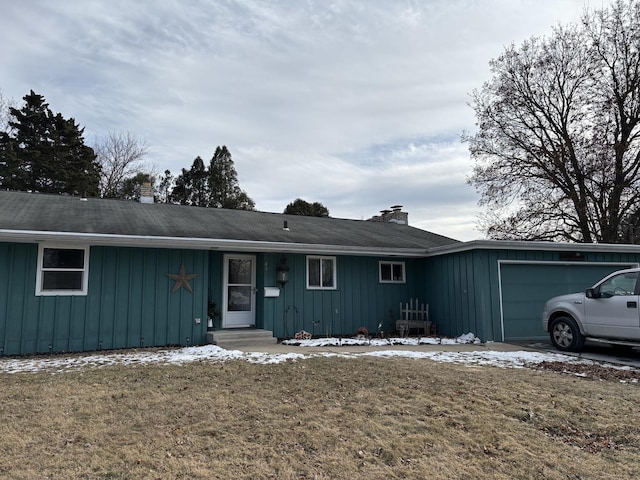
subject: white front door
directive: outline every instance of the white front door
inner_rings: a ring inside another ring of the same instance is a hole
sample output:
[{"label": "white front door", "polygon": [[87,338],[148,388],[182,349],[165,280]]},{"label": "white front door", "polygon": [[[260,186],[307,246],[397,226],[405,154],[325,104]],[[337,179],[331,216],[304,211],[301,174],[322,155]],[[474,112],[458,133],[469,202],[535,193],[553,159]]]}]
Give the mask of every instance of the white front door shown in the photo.
[{"label": "white front door", "polygon": [[255,295],[256,293],[255,282],[256,275],[255,256],[251,255],[224,255],[224,292],[223,315],[223,328],[248,327],[255,325]]}]

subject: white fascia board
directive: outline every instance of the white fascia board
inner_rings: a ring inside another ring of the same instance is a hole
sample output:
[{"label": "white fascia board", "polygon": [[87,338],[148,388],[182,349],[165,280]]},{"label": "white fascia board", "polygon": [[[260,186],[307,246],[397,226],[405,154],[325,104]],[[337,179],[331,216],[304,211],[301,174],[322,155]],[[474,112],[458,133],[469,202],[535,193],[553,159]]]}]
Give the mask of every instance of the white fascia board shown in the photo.
[{"label": "white fascia board", "polygon": [[640,245],[622,244],[577,243],[559,242],[521,241],[485,240],[476,240],[472,241],[428,249],[428,257],[474,250],[518,250],[541,251],[574,251],[604,253],[612,252],[638,254],[640,253]]},{"label": "white fascia board", "polygon": [[421,258],[426,256],[427,250],[414,248],[408,249],[397,248],[330,245],[236,240],[205,238],[121,235],[65,232],[5,230],[0,229],[0,241],[24,243],[38,243],[42,242],[101,246],[116,246],[158,248],[172,248],[245,252],[267,252],[347,255],[403,257]]}]

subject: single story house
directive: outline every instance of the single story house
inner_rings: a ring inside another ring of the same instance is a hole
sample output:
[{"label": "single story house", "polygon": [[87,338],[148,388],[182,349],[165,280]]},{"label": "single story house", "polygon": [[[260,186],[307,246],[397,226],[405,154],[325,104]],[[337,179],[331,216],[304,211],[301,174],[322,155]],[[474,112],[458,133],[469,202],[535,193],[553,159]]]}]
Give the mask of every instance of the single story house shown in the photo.
[{"label": "single story house", "polygon": [[539,318],[546,297],[586,288],[608,272],[640,263],[640,248],[630,245],[589,245],[484,241],[462,242],[409,226],[406,215],[397,208],[370,221],[312,217],[6,191],[0,191],[0,355],[4,355],[176,345],[199,345],[207,342],[207,330],[254,328],[269,330],[278,338],[291,337],[301,329],[319,335],[350,335],[363,326],[371,332],[394,330],[400,303],[416,298],[429,305],[430,316],[440,334],[452,336],[472,331],[484,341],[542,338]]}]

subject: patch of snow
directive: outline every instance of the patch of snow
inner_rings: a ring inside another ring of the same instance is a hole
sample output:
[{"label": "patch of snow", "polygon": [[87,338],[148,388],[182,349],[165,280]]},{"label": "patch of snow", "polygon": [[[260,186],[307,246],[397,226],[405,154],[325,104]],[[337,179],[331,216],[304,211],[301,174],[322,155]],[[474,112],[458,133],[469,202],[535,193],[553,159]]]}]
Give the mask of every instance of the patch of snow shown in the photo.
[{"label": "patch of snow", "polygon": [[480,339],[470,332],[455,338],[424,337],[417,338],[393,337],[382,339],[369,339],[363,336],[348,338],[337,338],[333,337],[312,339],[307,340],[301,339],[284,340],[281,344],[307,347],[347,346],[376,346],[380,347],[384,346],[401,345],[433,345],[478,344],[482,343]]},{"label": "patch of snow", "polygon": [[427,352],[415,351],[384,350],[368,352],[360,355],[376,356],[381,357],[397,357],[427,359],[438,362],[457,363],[461,363],[469,365],[506,367],[513,368],[523,368],[528,364],[535,364],[545,362],[559,362],[587,364],[594,364],[589,360],[584,360],[561,354],[526,351],[504,352],[487,350],[466,352],[432,351]]},{"label": "patch of snow", "polygon": [[[503,352],[490,350],[457,352],[458,351],[427,351],[390,349],[355,353],[351,352],[314,352],[310,349],[310,354],[245,352],[237,350],[226,350],[214,345],[205,345],[185,348],[149,351],[139,351],[122,353],[116,352],[80,355],[0,359],[0,373],[18,373],[41,372],[60,373],[78,371],[88,368],[97,368],[115,365],[184,364],[195,362],[223,362],[233,360],[242,360],[253,363],[264,364],[275,364],[290,361],[298,361],[314,357],[330,357],[353,358],[368,356],[387,358],[399,357],[413,359],[426,359],[437,362],[452,362],[475,366],[494,366],[506,368],[522,368],[529,364],[535,364],[543,362],[559,362],[591,364],[595,362],[557,353],[522,351]],[[309,346],[361,345],[383,346],[428,344],[432,337],[426,337],[418,339],[407,338],[382,340],[352,339],[319,339],[304,341]],[[474,335],[460,337],[458,343],[477,343]]]}]

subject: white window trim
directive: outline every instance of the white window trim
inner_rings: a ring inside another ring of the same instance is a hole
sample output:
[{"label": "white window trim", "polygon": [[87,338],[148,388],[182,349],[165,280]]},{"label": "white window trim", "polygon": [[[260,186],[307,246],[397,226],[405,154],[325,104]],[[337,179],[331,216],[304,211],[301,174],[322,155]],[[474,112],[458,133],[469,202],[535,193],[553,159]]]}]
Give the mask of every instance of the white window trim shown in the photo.
[{"label": "white window trim", "polygon": [[[90,248],[87,246],[48,244],[39,244],[35,296],[86,296],[88,291],[89,263],[89,252]],[[79,271],[83,272],[82,285],[82,290],[42,290],[43,257],[45,248],[50,249],[63,249],[84,250],[84,269],[64,269],[68,271]]]},{"label": "white window trim", "polygon": [[[402,284],[406,283],[406,267],[404,261],[379,261],[379,283],[385,283]],[[391,273],[393,277],[393,265],[402,265],[402,272],[403,278],[400,280],[392,280],[394,279],[388,280],[383,280],[382,275],[382,265],[391,265]]]},{"label": "white window trim", "polygon": [[[307,289],[312,290],[337,290],[337,262],[335,256],[320,256],[308,255],[306,262],[306,285]],[[309,260],[313,260],[311,259],[317,260],[316,259],[320,260],[320,281],[321,285],[317,286],[313,286],[309,284]],[[333,285],[329,287],[322,286],[322,260],[331,260],[333,265],[333,276],[332,281]]]}]

